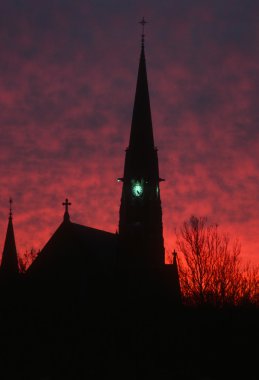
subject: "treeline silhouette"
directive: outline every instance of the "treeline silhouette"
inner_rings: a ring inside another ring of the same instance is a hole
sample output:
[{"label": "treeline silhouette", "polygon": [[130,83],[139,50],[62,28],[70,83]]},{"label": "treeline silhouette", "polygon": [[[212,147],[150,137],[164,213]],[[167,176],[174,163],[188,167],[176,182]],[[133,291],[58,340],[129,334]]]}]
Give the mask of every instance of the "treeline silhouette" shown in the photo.
[{"label": "treeline silhouette", "polygon": [[192,216],[189,220],[184,222],[177,234],[177,241],[180,279],[183,301],[186,305],[199,306],[209,306],[218,308],[229,307],[259,307],[259,267],[248,262],[244,263],[241,257],[241,245],[238,240],[232,241],[228,235],[220,231],[219,227],[215,224],[209,224],[207,218]]}]

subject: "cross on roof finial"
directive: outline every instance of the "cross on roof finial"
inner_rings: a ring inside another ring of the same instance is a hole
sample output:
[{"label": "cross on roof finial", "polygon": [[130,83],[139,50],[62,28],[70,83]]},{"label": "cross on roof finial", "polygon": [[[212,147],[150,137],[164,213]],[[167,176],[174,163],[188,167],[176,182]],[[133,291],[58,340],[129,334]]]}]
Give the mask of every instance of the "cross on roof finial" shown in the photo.
[{"label": "cross on roof finial", "polygon": [[174,248],[173,255],[173,264],[177,265],[177,253],[175,249]]},{"label": "cross on roof finial", "polygon": [[61,204],[65,207],[64,220],[64,222],[70,222],[70,217],[68,212],[68,208],[71,204],[68,199],[67,197],[65,200],[66,201]]},{"label": "cross on roof finial", "polygon": [[67,199],[66,197],[65,202],[62,203],[63,206],[65,206],[65,213],[68,213],[68,207],[72,204],[68,201],[68,197]]},{"label": "cross on roof finial", "polygon": [[13,201],[11,197],[9,199],[9,216],[11,219],[12,215],[12,205]]},{"label": "cross on roof finial", "polygon": [[145,29],[145,24],[147,24],[147,22],[143,16],[142,19],[139,23],[142,25],[142,45],[144,44],[144,40],[145,34],[144,35]]}]

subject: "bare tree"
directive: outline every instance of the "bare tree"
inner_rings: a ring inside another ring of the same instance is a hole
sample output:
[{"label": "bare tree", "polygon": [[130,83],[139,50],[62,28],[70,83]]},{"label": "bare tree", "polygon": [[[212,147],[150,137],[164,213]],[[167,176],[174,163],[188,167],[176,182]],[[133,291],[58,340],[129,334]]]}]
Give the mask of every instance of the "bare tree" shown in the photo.
[{"label": "bare tree", "polygon": [[251,263],[246,263],[243,269],[241,283],[241,289],[239,302],[242,304],[254,304],[258,306],[259,306],[259,267],[251,265]]},{"label": "bare tree", "polygon": [[25,273],[27,269],[35,259],[38,255],[41,252],[39,251],[38,251],[33,248],[32,248],[28,251],[27,249],[26,252],[20,257],[19,258],[19,263],[20,271],[23,273]]},{"label": "bare tree", "polygon": [[195,304],[204,304],[209,303],[221,307],[227,304],[235,305],[244,301],[255,302],[258,295],[258,268],[249,265],[243,266],[241,259],[241,247],[238,241],[231,242],[229,236],[220,232],[217,225],[209,225],[206,218],[199,218],[192,216],[189,221],[184,222],[180,230],[177,234],[177,244],[179,252],[182,253],[182,259],[179,260],[179,267],[181,286],[182,291],[185,299]]}]

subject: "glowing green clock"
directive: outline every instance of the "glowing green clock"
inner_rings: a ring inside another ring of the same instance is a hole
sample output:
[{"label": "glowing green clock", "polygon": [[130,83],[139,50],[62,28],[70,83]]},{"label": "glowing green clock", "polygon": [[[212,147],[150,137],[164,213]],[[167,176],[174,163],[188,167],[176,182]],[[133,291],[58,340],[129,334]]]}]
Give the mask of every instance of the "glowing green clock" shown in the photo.
[{"label": "glowing green clock", "polygon": [[139,182],[137,181],[133,183],[132,188],[132,193],[135,197],[139,197],[142,196],[143,192],[143,185]]}]

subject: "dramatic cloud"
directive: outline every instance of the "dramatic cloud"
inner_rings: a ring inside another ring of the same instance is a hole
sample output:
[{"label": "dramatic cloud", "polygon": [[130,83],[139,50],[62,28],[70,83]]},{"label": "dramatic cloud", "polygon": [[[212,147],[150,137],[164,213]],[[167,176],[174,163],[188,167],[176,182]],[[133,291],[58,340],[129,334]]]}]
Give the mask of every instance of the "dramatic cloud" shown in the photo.
[{"label": "dramatic cloud", "polygon": [[2,250],[7,222],[9,196],[14,197],[14,219],[18,250],[42,247],[63,219],[62,203],[66,196],[72,201],[71,219],[76,222],[111,231],[117,230],[121,188],[115,179],[123,174],[124,151],[128,143],[140,47],[140,27],[136,23],[144,14],[149,22],[146,33],[146,53],[155,138],[159,151],[161,177],[166,177],[166,182],[161,184],[165,242],[168,253],[174,248],[175,230],[192,214],[206,216],[242,242],[244,258],[258,262],[259,240],[258,174],[259,150],[259,110],[258,106],[259,42],[258,19],[259,5],[256,0],[195,1],[131,1],[126,3],[116,0],[75,1],[69,0],[19,1],[7,0],[0,3],[0,163],[0,249]]}]

